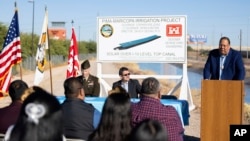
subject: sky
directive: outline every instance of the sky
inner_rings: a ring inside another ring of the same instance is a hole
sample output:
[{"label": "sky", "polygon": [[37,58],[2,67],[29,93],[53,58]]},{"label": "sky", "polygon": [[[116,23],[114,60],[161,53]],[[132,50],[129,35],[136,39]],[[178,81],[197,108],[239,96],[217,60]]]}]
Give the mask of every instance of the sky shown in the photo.
[{"label": "sky", "polygon": [[[33,0],[33,3],[28,0],[0,0],[0,22],[8,26],[14,14],[14,2],[17,2],[20,32],[32,33],[32,28],[33,4],[34,4],[34,33],[40,35],[45,12],[45,6],[47,6],[49,23],[49,27],[51,27],[51,21],[62,21],[66,22],[67,38],[71,39],[71,29],[72,25],[71,22],[73,19],[76,35],[79,41],[83,41],[96,40],[97,22],[97,17],[118,16],[154,16],[183,15],[187,16],[187,33],[195,35],[207,35],[207,41],[206,46],[218,47],[219,38],[222,36],[228,36],[231,40],[231,46],[240,46],[240,43],[244,48],[250,46],[250,0],[171,0]],[[240,39],[240,32],[242,38]]]}]

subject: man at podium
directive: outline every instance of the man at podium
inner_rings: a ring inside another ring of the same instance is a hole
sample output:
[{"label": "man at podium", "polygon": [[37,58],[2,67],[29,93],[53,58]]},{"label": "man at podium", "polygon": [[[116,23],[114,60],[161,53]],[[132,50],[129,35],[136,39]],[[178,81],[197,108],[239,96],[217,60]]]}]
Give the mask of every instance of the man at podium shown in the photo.
[{"label": "man at podium", "polygon": [[244,80],[245,74],[245,69],[241,53],[238,51],[230,47],[230,39],[227,37],[221,37],[219,43],[219,47],[218,49],[214,49],[209,52],[208,58],[205,64],[203,72],[203,78],[205,79],[218,80]]}]

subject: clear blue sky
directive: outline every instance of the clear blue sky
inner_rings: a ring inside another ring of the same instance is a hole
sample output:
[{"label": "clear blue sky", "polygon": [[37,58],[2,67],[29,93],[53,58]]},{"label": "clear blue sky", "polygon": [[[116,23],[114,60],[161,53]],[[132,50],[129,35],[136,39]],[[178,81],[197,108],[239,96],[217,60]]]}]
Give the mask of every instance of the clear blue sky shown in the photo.
[{"label": "clear blue sky", "polygon": [[[66,22],[67,38],[71,38],[71,20],[73,20],[77,38],[83,40],[95,40],[96,36],[96,32],[97,16],[152,16],[175,15],[187,15],[187,30],[188,34],[200,34],[207,35],[208,43],[205,45],[212,46],[218,46],[218,41],[221,35],[230,37],[232,46],[239,46],[240,42],[239,36],[240,34],[240,30],[242,30],[242,46],[250,46],[250,40],[248,42],[246,38],[250,39],[250,1],[248,0],[35,0],[35,9],[34,30],[36,34],[40,35],[44,16],[45,5],[47,5],[49,20],[49,28],[52,21],[62,21]],[[31,33],[32,29],[32,3],[28,2],[28,0],[1,0],[0,7],[0,21],[8,26],[14,14],[14,2],[17,2],[19,13],[19,21],[20,31]]]}]

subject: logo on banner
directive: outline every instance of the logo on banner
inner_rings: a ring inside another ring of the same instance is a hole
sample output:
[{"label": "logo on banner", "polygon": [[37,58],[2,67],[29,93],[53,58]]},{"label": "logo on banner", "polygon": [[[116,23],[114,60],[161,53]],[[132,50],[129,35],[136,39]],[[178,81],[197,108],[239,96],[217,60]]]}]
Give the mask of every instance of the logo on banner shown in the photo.
[{"label": "logo on banner", "polygon": [[101,27],[100,31],[102,36],[107,38],[111,36],[112,36],[113,32],[113,27],[109,24],[105,24]]},{"label": "logo on banner", "polygon": [[182,25],[180,24],[170,24],[166,25],[166,36],[171,37],[178,37],[182,36]]}]

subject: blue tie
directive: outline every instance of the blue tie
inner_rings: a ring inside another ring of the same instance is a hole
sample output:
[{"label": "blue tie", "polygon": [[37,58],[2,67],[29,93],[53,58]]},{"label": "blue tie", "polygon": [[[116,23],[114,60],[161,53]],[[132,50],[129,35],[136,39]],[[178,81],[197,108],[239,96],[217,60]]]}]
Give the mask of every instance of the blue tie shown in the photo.
[{"label": "blue tie", "polygon": [[226,56],[221,56],[220,59],[220,71],[219,80],[221,80],[221,76],[224,68],[224,64]]}]

